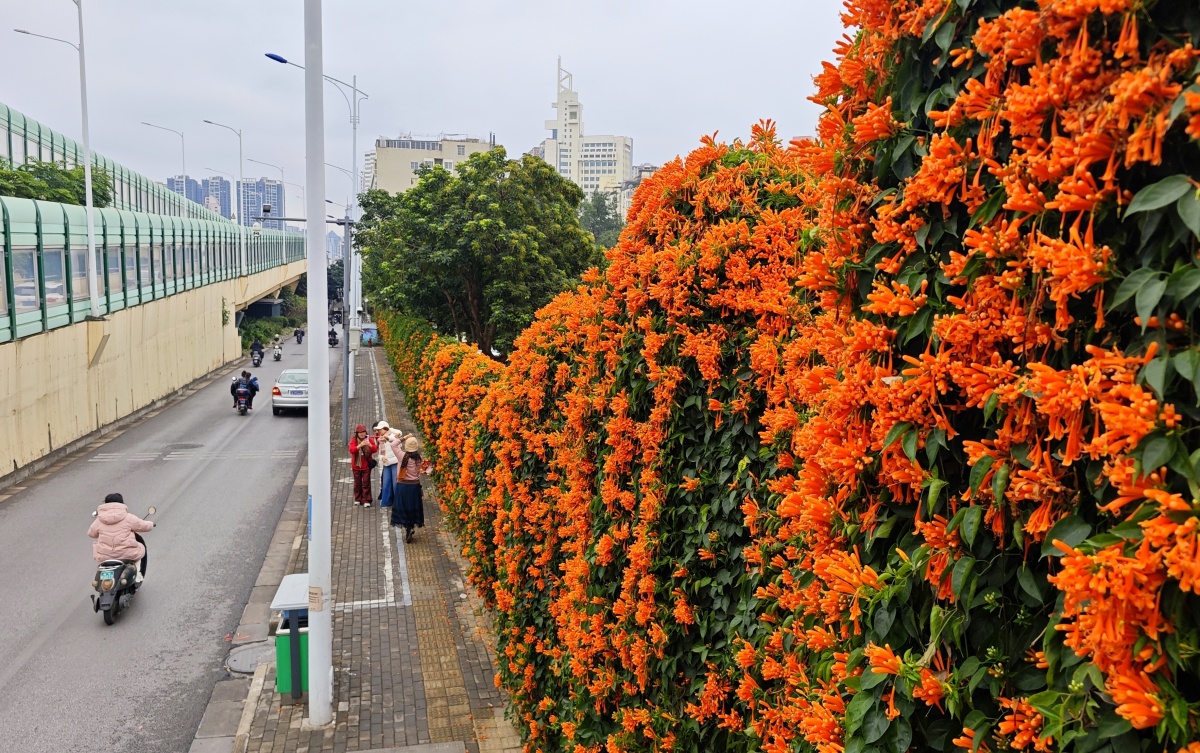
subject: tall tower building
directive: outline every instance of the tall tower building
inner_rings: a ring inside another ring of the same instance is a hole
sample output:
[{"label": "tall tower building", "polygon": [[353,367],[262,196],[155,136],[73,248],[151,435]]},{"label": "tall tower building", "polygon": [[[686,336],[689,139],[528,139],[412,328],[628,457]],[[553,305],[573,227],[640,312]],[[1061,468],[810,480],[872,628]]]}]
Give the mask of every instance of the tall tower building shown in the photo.
[{"label": "tall tower building", "polygon": [[[247,181],[240,192],[242,204],[239,214],[239,220],[243,225],[252,226],[259,221],[264,229],[285,230],[282,220],[259,219],[263,217],[286,217],[284,184],[277,180],[261,178],[252,182]],[[263,206],[269,204],[271,208],[269,215],[262,215]]]},{"label": "tall tower building", "polygon": [[188,175],[179,175],[168,178],[167,183],[168,189],[198,204],[204,204],[204,193],[200,183]]},{"label": "tall tower building", "polygon": [[541,156],[558,170],[559,174],[580,186],[587,193],[618,190],[623,182],[630,178],[633,161],[632,155],[633,141],[631,137],[608,135],[586,135],[584,127],[583,107],[573,86],[573,75],[562,68],[559,57],[557,99],[552,105],[556,111],[556,119],[545,121],[545,126],[550,132],[550,137],[541,143]]},{"label": "tall tower building", "polygon": [[220,176],[213,176],[203,180],[201,186],[205,206],[210,208],[226,218],[233,219],[232,185],[230,181]]}]

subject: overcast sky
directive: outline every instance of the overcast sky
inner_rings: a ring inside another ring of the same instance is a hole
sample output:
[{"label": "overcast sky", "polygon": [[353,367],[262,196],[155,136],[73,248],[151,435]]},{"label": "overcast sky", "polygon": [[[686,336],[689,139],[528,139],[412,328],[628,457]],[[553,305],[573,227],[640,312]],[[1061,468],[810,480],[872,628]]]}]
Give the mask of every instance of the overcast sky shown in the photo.
[{"label": "overcast sky", "polygon": [[[626,135],[634,139],[634,161],[659,164],[691,149],[702,135],[718,131],[723,139],[745,135],[759,118],[775,118],[783,138],[812,134],[819,110],[807,100],[815,76],[841,33],[839,0],[508,0],[444,0],[417,4],[400,0],[324,0],[324,73],[349,81],[354,74],[371,99],[363,104],[358,139],[359,159],[379,135],[465,133],[486,138],[490,132],[515,156],[545,139],[544,121],[554,117],[557,56],[574,76],[588,133]],[[288,182],[304,183],[303,72],[264,58],[271,51],[303,64],[303,0],[84,0],[92,148],[159,181],[180,171],[180,138],[139,124],[148,121],[185,132],[187,171],[194,177],[238,170],[235,135],[201,122],[208,118],[243,130],[245,157],[283,166]],[[0,0],[0,101],[72,137],[81,138],[77,56],[65,45],[14,33],[12,27],[76,41],[76,9],[71,0]],[[351,145],[347,105],[332,86],[325,87],[326,161],[349,168]],[[339,200],[350,194],[349,179],[335,170],[327,170],[328,196]],[[278,177],[278,171],[246,162],[246,177]],[[300,190],[289,186],[289,215],[298,209]]]}]

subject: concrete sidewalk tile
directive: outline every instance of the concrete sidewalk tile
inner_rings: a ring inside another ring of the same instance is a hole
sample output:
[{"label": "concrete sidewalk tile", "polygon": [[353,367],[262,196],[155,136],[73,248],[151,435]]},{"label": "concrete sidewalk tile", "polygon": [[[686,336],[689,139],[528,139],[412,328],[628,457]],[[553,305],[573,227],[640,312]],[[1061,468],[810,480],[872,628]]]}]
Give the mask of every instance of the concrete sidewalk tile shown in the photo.
[{"label": "concrete sidewalk tile", "polygon": [[238,678],[217,682],[210,698],[210,703],[228,701],[235,701],[239,703],[244,701],[250,685],[250,678]]},{"label": "concrete sidewalk tile", "polygon": [[213,737],[209,738],[199,738],[195,739],[189,749],[188,753],[232,753],[234,742],[234,737]]},{"label": "concrete sidewalk tile", "polygon": [[196,734],[196,738],[227,737],[235,736],[242,715],[243,703],[239,701],[218,701],[209,703]]}]

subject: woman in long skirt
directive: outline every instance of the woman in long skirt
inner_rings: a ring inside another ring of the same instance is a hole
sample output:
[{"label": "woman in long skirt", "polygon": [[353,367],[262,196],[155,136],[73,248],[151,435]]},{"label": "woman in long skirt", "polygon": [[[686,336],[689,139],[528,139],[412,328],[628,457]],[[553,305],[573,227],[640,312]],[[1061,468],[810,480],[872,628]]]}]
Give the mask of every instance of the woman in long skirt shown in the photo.
[{"label": "woman in long skirt", "polygon": [[420,480],[422,461],[417,438],[409,434],[402,442],[398,439],[392,446],[398,458],[397,469],[396,497],[392,507],[391,522],[393,526],[402,526],[405,530],[405,542],[412,542],[415,527],[424,527],[423,495]]}]

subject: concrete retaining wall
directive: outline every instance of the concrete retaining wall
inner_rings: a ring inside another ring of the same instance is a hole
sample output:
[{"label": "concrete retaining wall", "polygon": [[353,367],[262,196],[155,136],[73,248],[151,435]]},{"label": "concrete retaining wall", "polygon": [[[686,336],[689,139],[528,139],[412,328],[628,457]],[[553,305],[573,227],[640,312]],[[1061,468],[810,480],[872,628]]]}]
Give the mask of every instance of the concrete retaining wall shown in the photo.
[{"label": "concrete retaining wall", "polygon": [[[205,286],[110,314],[105,321],[86,322],[0,345],[0,479],[56,450],[146,406],[240,356],[240,340],[235,325],[235,300],[240,297],[239,280]],[[223,325],[223,299],[228,322]]]}]

